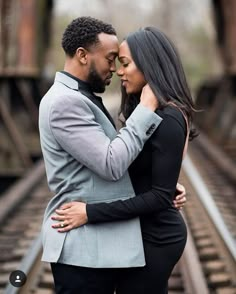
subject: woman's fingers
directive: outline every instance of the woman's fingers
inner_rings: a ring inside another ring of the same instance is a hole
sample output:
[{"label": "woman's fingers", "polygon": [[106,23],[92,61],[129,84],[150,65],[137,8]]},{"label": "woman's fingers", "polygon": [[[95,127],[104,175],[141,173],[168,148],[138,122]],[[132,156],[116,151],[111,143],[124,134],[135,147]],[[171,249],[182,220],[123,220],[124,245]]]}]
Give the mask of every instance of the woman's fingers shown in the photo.
[{"label": "woman's fingers", "polygon": [[55,210],[56,214],[52,215],[51,219],[59,222],[53,224],[51,228],[58,229],[58,232],[66,232],[72,229],[78,228],[79,226],[84,225],[87,221],[86,204],[81,202],[72,202],[64,204],[60,207],[60,209]]},{"label": "woman's fingers", "polygon": [[63,210],[68,209],[74,205],[75,204],[77,203],[73,201],[73,202],[66,203],[62,204],[59,208],[59,210]]},{"label": "woman's fingers", "polygon": [[177,191],[181,194],[186,194],[186,190],[184,186],[179,183],[177,183],[176,187]]},{"label": "woman's fingers", "polygon": [[58,222],[53,224],[52,227],[52,228],[57,229],[62,229],[67,228],[71,226],[71,222],[67,220],[62,220],[64,221],[60,221]]},{"label": "woman's fingers", "polygon": [[61,221],[52,225],[53,228],[63,228],[68,226],[69,224],[65,221]]},{"label": "woman's fingers", "polygon": [[63,215],[52,215],[51,218],[52,220],[63,221],[65,220],[65,216]]},{"label": "woman's fingers", "polygon": [[78,227],[78,224],[74,223],[69,222],[71,221],[63,220],[65,221],[61,221],[52,225],[52,228],[57,229],[58,232],[67,232]]},{"label": "woman's fingers", "polygon": [[175,198],[173,202],[174,202],[174,206],[178,209],[182,209],[186,202],[187,201],[186,196],[186,190],[184,186],[179,183],[177,183],[176,190],[178,191],[178,195]]},{"label": "woman's fingers", "polygon": [[186,197],[184,196],[185,197],[180,197],[180,199],[172,201],[174,202],[174,204],[175,208],[180,209],[182,209],[184,206],[186,202]]},{"label": "woman's fingers", "polygon": [[71,230],[75,228],[75,227],[72,226],[74,225],[68,225],[62,228],[59,228],[57,231],[61,233],[70,231]]},{"label": "woman's fingers", "polygon": [[65,209],[56,209],[55,212],[59,215],[65,215],[68,210],[69,209],[63,210]]},{"label": "woman's fingers", "polygon": [[140,102],[143,105],[154,111],[158,108],[158,100],[157,98],[148,84],[146,84],[143,88],[141,93]]}]

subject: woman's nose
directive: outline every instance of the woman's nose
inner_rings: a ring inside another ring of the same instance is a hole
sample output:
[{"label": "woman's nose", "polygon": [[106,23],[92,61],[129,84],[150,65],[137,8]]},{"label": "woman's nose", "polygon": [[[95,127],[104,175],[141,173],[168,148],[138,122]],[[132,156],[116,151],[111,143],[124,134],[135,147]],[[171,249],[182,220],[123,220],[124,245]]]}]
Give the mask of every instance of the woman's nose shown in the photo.
[{"label": "woman's nose", "polygon": [[118,68],[116,72],[118,76],[122,76],[123,74],[123,72],[121,68],[122,67]]}]

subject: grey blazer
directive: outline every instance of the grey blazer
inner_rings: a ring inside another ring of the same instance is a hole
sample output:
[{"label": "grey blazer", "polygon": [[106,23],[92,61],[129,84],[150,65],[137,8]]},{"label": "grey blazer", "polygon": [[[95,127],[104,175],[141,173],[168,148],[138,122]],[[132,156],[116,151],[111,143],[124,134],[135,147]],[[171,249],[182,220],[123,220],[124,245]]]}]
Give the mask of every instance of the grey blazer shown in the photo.
[{"label": "grey blazer", "polygon": [[162,119],[156,114],[139,104],[127,121],[125,126],[118,134],[114,127],[103,111],[88,98],[80,92],[80,84],[74,79],[58,71],[54,83],[41,101],[39,112],[39,125],[41,146],[45,163],[48,185],[55,195],[48,204],[45,212],[42,230],[43,254],[42,260],[49,262],[59,262],[73,265],[89,267],[128,267],[143,266],[145,263],[139,219],[137,218],[131,220],[91,225],[88,224],[72,230],[66,233],[60,233],[51,227],[53,222],[50,217],[61,204],[71,201],[82,201],[88,203],[125,199],[135,196],[127,170],[129,166],[141,150],[145,142],[152,135]]}]

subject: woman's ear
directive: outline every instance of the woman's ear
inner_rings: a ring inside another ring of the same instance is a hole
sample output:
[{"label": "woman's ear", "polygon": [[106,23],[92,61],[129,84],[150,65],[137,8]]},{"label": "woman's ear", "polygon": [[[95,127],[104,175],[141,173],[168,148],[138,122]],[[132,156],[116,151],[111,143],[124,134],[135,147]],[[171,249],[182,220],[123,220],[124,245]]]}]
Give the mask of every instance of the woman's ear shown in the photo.
[{"label": "woman's ear", "polygon": [[76,51],[76,56],[78,60],[81,64],[86,65],[88,61],[88,52],[85,48],[81,47],[79,47]]}]

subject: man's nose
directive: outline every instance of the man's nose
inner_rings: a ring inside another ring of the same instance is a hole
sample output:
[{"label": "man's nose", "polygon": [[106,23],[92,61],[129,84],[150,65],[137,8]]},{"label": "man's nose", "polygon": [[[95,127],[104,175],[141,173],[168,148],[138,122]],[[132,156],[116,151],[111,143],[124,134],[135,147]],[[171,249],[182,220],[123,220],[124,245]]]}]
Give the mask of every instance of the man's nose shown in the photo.
[{"label": "man's nose", "polygon": [[111,66],[110,69],[111,72],[115,72],[116,70],[116,65],[115,61],[114,61]]}]

